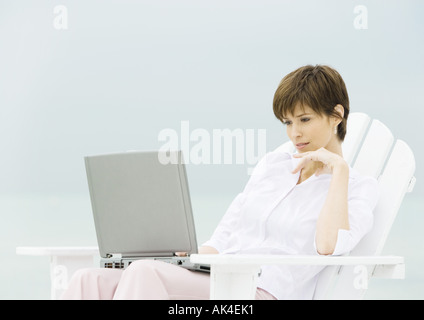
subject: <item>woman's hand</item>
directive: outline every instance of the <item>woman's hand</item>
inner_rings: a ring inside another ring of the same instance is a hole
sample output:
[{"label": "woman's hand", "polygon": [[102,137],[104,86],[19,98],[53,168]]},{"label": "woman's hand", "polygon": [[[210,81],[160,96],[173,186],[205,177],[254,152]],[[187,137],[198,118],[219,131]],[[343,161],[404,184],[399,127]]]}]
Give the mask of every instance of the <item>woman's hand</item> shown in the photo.
[{"label": "woman's hand", "polygon": [[320,162],[323,164],[315,171],[315,175],[318,176],[321,174],[332,174],[336,168],[348,168],[346,161],[340,156],[327,150],[324,148],[320,148],[319,150],[301,153],[294,154],[293,157],[301,159],[296,167],[292,172],[294,174],[298,172],[304,168],[308,163],[312,162]]},{"label": "woman's hand", "polygon": [[[218,252],[215,248],[207,246],[202,246],[198,248],[198,254],[218,254]],[[186,252],[175,252],[175,255],[179,257],[183,257],[188,256],[188,253]]]},{"label": "woman's hand", "polygon": [[220,253],[214,248],[209,246],[202,246],[198,248],[198,253],[201,254],[216,254]]}]

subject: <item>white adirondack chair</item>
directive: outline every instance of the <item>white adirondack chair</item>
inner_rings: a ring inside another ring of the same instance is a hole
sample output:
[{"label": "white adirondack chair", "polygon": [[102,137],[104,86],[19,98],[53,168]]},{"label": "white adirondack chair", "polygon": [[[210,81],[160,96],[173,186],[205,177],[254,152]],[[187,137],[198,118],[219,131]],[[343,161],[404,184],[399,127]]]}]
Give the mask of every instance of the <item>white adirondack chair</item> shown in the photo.
[{"label": "white adirondack chair", "polygon": [[[393,135],[387,127],[378,120],[373,120],[369,128],[370,118],[364,113],[352,113],[349,118],[347,134],[343,147],[345,160],[361,173],[378,178],[381,189],[381,197],[374,212],[374,226],[372,231],[364,237],[353,251],[347,256],[336,257],[332,256],[295,256],[221,255],[192,255],[192,262],[211,264],[211,299],[253,299],[255,294],[257,277],[261,265],[272,264],[301,265],[326,265],[327,267],[320,273],[313,299],[362,299],[368,286],[368,280],[372,277],[398,278],[403,279],[405,274],[404,258],[393,256],[380,256],[390,230],[406,192],[411,192],[415,183],[415,161],[413,153],[405,142],[398,140],[394,143]],[[289,150],[293,147],[291,143],[287,143],[276,149]]]},{"label": "white adirondack chair", "polygon": [[[311,265],[323,265],[328,266],[320,273],[313,299],[361,299],[366,291],[369,277],[404,278],[405,273],[404,258],[396,256],[380,256],[385,242],[405,194],[413,189],[415,181],[415,161],[413,153],[405,142],[397,140],[393,147],[394,138],[389,129],[378,120],[373,120],[370,127],[370,118],[364,113],[352,113],[349,118],[347,134],[343,146],[344,158],[360,172],[378,178],[382,192],[380,200],[375,210],[374,228],[348,256],[335,257],[331,256],[291,256],[269,255],[192,255],[191,260],[196,263],[211,264],[211,299],[253,299],[256,291],[256,281],[261,265],[272,264]],[[51,256],[51,299],[59,297],[72,273],[79,268],[93,267],[93,257],[98,256],[98,248],[92,247],[17,247],[17,254]],[[292,149],[291,143],[285,143],[277,149]]]}]

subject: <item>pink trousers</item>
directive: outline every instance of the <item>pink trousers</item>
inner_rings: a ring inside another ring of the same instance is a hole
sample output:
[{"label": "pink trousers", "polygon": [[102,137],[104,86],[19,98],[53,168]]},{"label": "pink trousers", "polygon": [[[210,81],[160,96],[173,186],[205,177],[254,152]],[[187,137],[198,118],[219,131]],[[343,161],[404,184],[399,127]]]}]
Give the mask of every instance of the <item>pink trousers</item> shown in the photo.
[{"label": "pink trousers", "polygon": [[[209,299],[209,292],[210,288],[209,275],[205,273],[192,271],[164,262],[149,260],[140,260],[132,263],[126,270],[101,268],[95,269],[82,269],[76,272],[71,279],[68,288],[62,296],[62,299],[86,299],[93,300],[116,299],[123,299],[128,300],[132,299],[147,300],[189,300],[198,299],[205,300]],[[276,298],[264,290],[258,289],[256,293],[256,299],[261,300],[274,299]]]}]

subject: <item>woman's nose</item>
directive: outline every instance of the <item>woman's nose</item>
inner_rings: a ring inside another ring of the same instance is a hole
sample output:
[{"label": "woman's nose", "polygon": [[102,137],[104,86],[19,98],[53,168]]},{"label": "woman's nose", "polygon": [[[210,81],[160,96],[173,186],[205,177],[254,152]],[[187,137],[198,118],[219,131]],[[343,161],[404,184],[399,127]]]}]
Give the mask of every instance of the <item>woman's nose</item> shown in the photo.
[{"label": "woman's nose", "polygon": [[291,135],[293,138],[297,138],[302,136],[302,132],[301,132],[300,128],[297,127],[299,126],[293,125],[292,126],[291,131]]}]

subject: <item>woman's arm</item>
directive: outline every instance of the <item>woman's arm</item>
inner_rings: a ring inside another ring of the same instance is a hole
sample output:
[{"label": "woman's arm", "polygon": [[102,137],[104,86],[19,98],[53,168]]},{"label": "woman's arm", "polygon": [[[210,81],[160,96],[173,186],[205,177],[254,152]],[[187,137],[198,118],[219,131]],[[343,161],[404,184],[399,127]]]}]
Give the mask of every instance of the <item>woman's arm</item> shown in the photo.
[{"label": "woman's arm", "polygon": [[319,254],[325,255],[329,255],[333,253],[337,242],[338,233],[339,229],[349,230],[348,207],[348,193],[349,167],[345,164],[341,163],[333,168],[331,181],[328,193],[323,207],[318,218],[316,230],[316,248]]},{"label": "woman's arm", "polygon": [[329,173],[332,174],[330,185],[326,199],[317,221],[316,234],[315,242],[318,253],[324,255],[329,255],[333,253],[336,246],[339,229],[349,230],[348,205],[348,195],[349,167],[342,157],[323,148],[316,151],[294,155],[299,158],[304,158],[300,162],[298,166],[293,172],[297,172],[305,166],[309,161],[320,161],[323,165],[315,174]]}]

